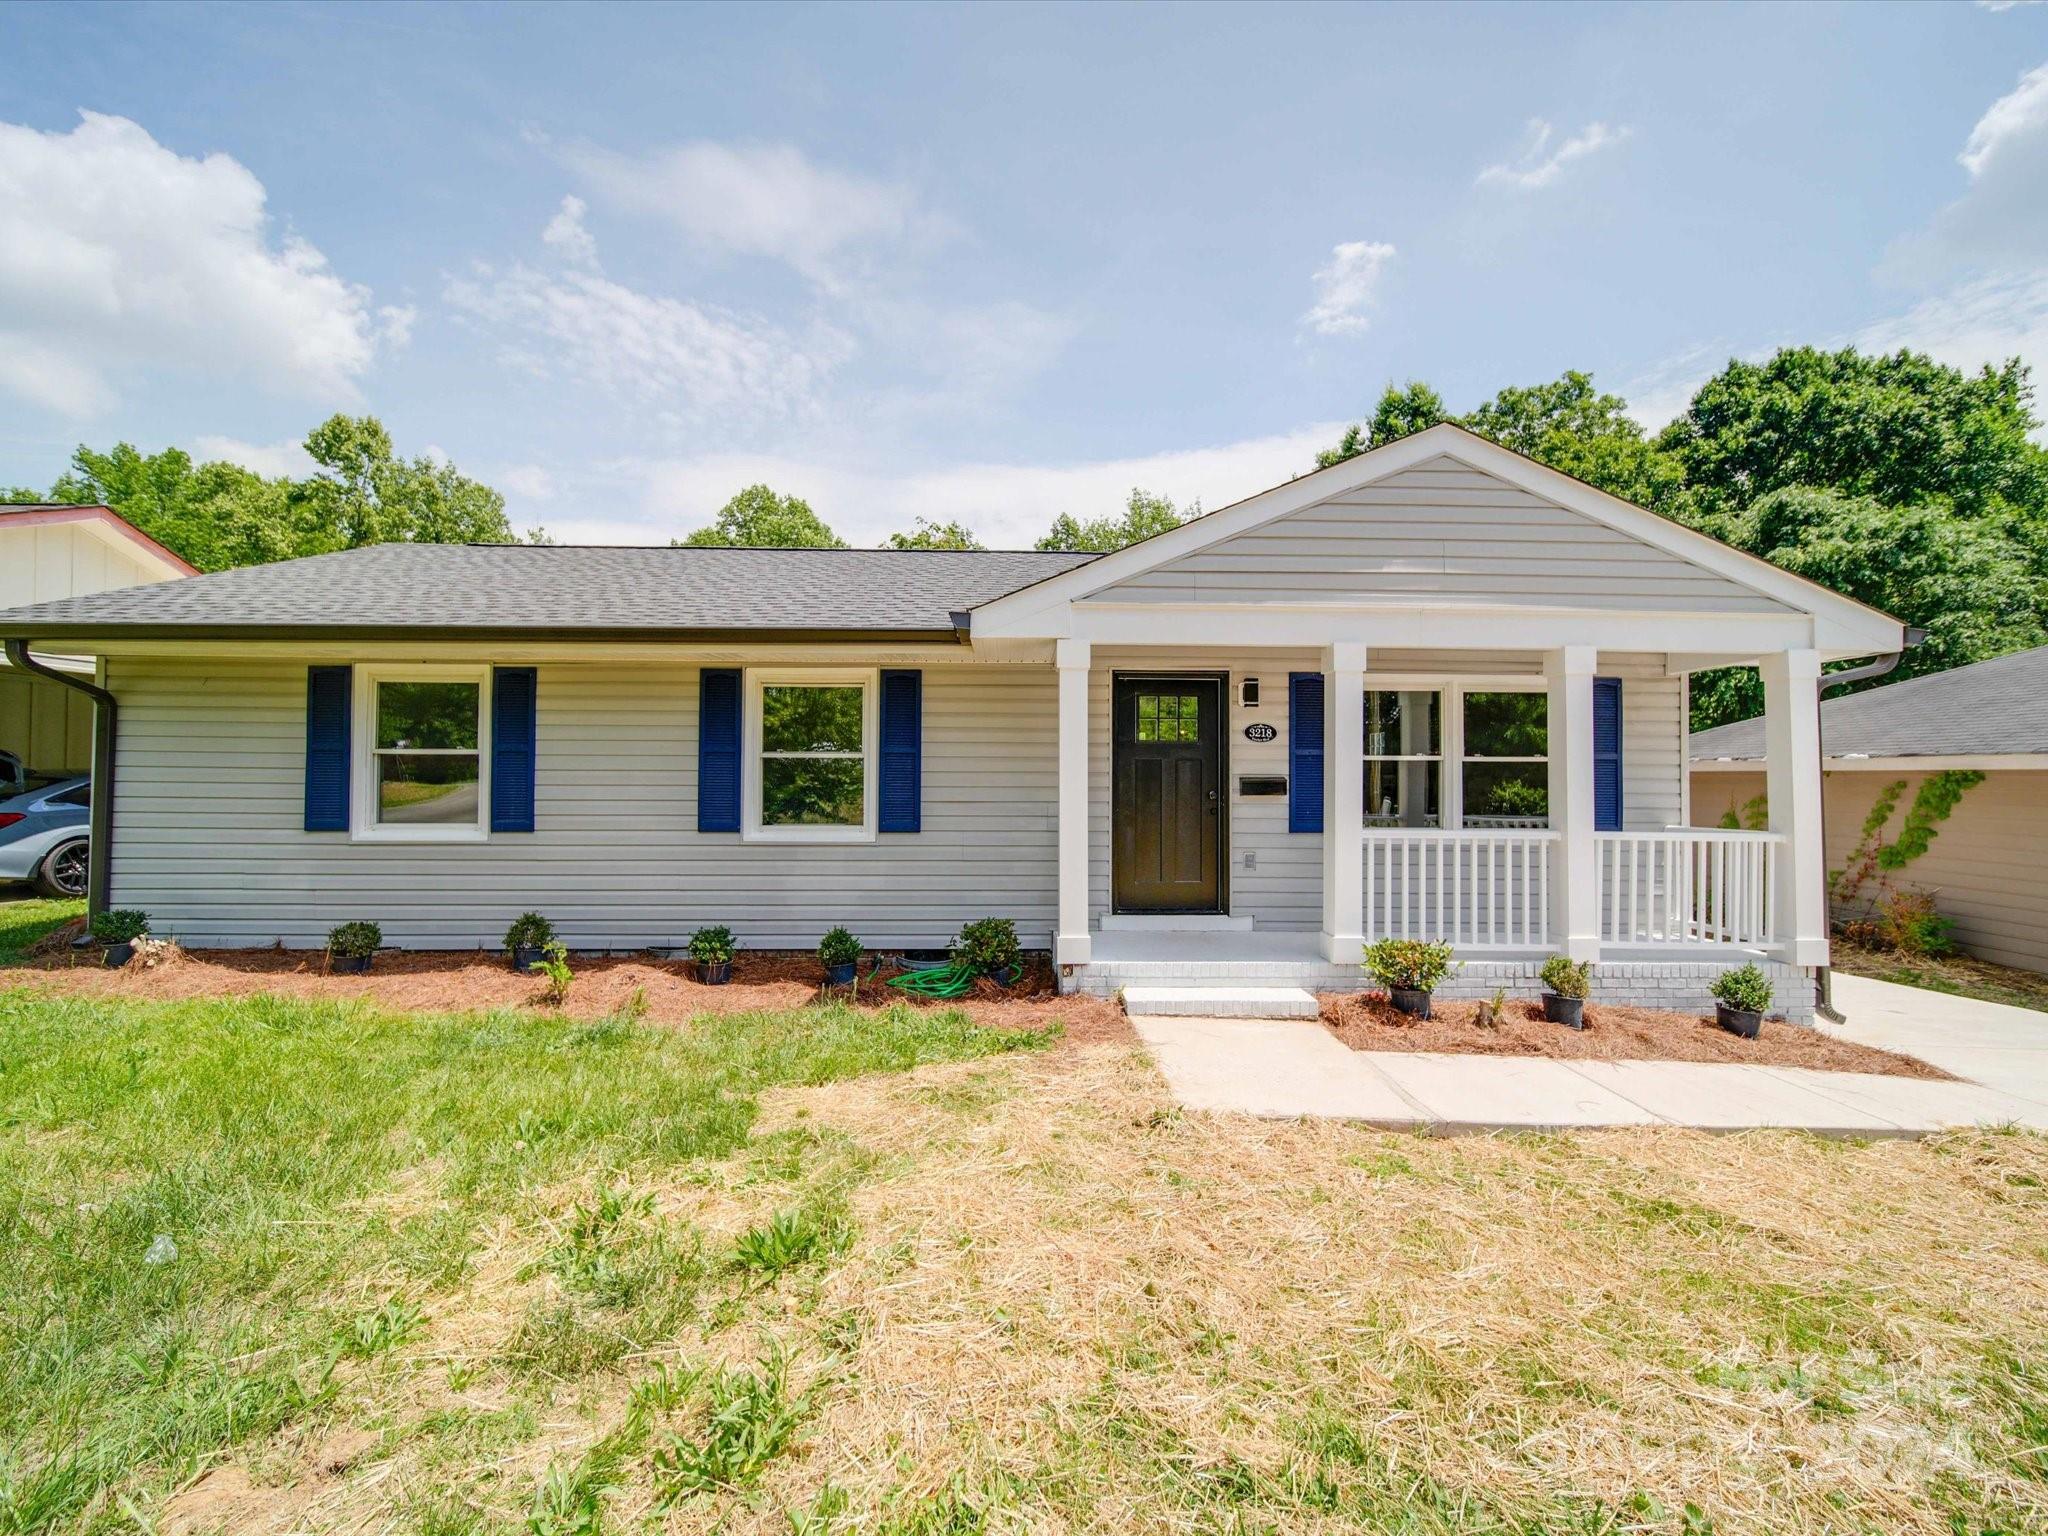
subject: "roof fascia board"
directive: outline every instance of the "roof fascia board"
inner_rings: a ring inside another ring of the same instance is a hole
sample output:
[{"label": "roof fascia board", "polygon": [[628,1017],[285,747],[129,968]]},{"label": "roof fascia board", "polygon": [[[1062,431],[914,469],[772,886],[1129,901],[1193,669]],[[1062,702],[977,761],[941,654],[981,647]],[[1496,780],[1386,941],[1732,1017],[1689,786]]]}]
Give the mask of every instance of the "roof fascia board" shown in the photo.
[{"label": "roof fascia board", "polygon": [[[2048,753],[2031,754],[1931,754],[1916,756],[1860,756],[1852,754],[1824,758],[1826,771],[1911,773],[1962,770],[1997,771],[2048,771]],[[1764,758],[1691,758],[1690,767],[1693,772],[1755,772],[1763,770]]]},{"label": "roof fascia board", "polygon": [[0,636],[69,645],[97,655],[105,646],[133,642],[196,642],[211,641],[333,643],[392,643],[453,642],[505,646],[537,641],[564,641],[594,645],[662,642],[696,644],[817,644],[874,645],[930,643],[962,649],[962,639],[954,629],[841,630],[825,629],[705,629],[536,627],[527,629],[456,626],[215,625],[159,623],[91,625],[60,621],[10,621],[0,614]]},{"label": "roof fascia board", "polygon": [[719,642],[652,642],[634,637],[605,642],[565,641],[522,635],[507,635],[490,640],[420,642],[408,639],[334,641],[228,640],[109,640],[94,652],[108,659],[224,661],[495,661],[502,664],[585,663],[614,666],[625,663],[752,665],[875,665],[879,664],[983,666],[1050,661],[1050,642],[1017,642],[997,652],[979,652],[950,642],[789,643],[766,640]]}]

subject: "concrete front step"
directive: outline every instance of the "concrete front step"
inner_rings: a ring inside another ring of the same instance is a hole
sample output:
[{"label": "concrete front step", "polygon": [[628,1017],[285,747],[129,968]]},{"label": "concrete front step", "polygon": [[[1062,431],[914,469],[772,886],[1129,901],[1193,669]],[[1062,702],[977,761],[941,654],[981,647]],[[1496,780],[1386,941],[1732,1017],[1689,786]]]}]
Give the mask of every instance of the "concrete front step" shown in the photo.
[{"label": "concrete front step", "polygon": [[1230,1018],[1315,1018],[1318,1013],[1317,999],[1300,987],[1148,986],[1124,987],[1123,992],[1126,1013],[1135,1016],[1180,1016]]}]

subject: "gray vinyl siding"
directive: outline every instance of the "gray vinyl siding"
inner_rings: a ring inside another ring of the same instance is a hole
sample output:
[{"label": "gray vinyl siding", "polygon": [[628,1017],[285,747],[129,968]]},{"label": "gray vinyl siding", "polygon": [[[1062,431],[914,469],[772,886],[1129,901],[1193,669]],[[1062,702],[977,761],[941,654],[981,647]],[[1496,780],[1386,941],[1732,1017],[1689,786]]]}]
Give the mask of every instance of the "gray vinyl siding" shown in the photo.
[{"label": "gray vinyl siding", "polygon": [[[1948,820],[1940,823],[1927,852],[1894,878],[1902,887],[1933,892],[1938,910],[1956,921],[1956,939],[1968,953],[1995,963],[2048,973],[2048,881],[2041,877],[2048,860],[2048,771],[1999,769],[1963,795]],[[1831,870],[1842,869],[1860,838],[1863,821],[1883,787],[1903,779],[1906,783],[1885,835],[1892,840],[1927,774],[1839,769],[1825,775],[1826,866]],[[1693,819],[1698,825],[1717,825],[1723,813],[1765,793],[1764,773],[1705,771],[1693,775]],[[1837,916],[1865,916],[1862,902],[1854,912],[1837,908]]]},{"label": "gray vinyl siding", "polygon": [[1093,601],[1292,603],[1322,600],[1571,606],[1607,610],[1782,614],[1791,610],[1727,578],[1442,455],[1416,467],[1285,516],[1105,589]]},{"label": "gray vinyl siding", "polygon": [[745,843],[738,834],[698,834],[696,827],[698,673],[695,665],[541,665],[538,676],[536,831],[467,844],[351,843],[346,835],[302,831],[306,668],[290,663],[193,663],[146,659],[110,664],[122,708],[113,880],[114,903],[149,911],[156,931],[199,946],[321,945],[330,926],[353,917],[378,920],[389,943],[410,947],[496,947],[511,916],[531,908],[549,915],[572,948],[674,947],[703,923],[727,922],[747,948],[808,947],[839,922],[873,945],[941,946],[972,916],[1010,916],[1032,948],[1045,945],[1056,914],[1056,675],[1050,667],[963,665],[925,668],[922,831],[859,844]]}]

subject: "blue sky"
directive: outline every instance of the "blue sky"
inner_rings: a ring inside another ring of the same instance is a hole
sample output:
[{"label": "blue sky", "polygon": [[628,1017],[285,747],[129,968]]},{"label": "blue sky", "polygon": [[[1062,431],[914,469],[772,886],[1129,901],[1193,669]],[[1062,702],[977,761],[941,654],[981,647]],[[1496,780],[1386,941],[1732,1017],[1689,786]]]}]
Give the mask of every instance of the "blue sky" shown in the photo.
[{"label": "blue sky", "polygon": [[506,490],[515,522],[578,540],[659,541],[704,522],[731,491],[757,478],[807,496],[848,538],[869,543],[920,515],[966,520],[994,544],[1028,544],[1058,512],[1107,512],[1133,483],[1213,507],[1293,473],[1390,381],[1425,377],[1462,409],[1502,387],[1585,367],[1657,425],[1725,358],[1801,341],[1919,347],[1964,365],[2015,353],[2048,367],[2048,4],[1902,6],[808,8],[6,6],[0,31],[0,483],[47,484],[78,442],[177,445],[275,470],[294,464],[293,441],[331,409],[374,410],[407,452],[438,451]]}]

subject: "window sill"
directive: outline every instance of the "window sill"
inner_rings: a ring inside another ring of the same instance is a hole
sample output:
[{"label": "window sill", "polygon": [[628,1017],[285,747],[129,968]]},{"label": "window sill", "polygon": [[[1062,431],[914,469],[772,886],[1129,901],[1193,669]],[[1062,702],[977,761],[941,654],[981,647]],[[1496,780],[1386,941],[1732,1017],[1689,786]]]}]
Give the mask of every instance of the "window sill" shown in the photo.
[{"label": "window sill", "polygon": [[804,826],[800,827],[752,827],[743,834],[743,840],[749,842],[816,844],[866,843],[875,841],[876,835],[871,827]]},{"label": "window sill", "polygon": [[485,843],[490,840],[488,832],[478,827],[435,828],[393,826],[351,830],[351,842],[429,844]]}]

